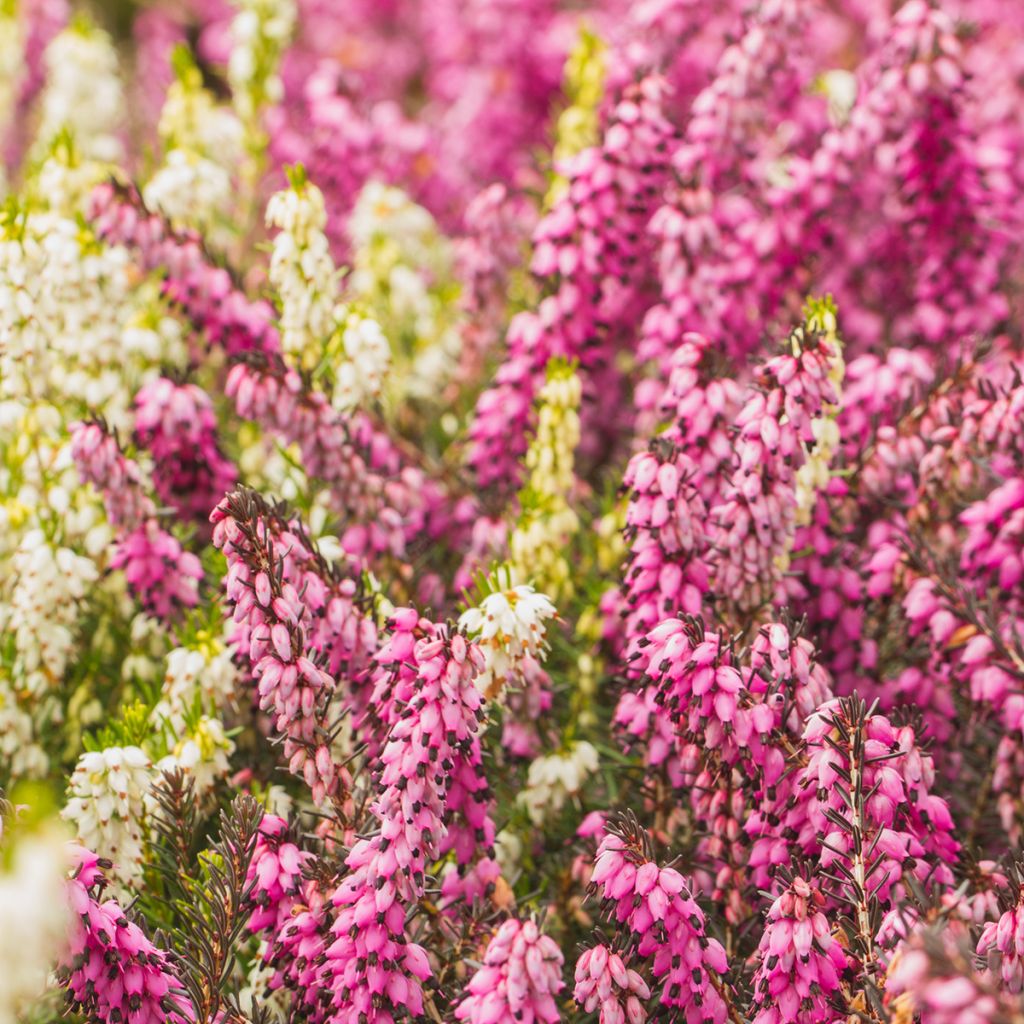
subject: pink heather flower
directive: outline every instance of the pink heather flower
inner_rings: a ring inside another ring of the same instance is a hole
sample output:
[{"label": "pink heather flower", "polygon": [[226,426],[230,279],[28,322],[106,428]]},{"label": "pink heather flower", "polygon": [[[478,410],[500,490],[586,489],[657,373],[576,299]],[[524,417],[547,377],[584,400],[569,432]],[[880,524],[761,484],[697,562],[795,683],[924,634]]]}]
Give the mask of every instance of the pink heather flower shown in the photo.
[{"label": "pink heather flower", "polygon": [[729,968],[724,950],[718,941],[706,935],[704,914],[692,897],[685,878],[673,868],[661,868],[649,855],[649,839],[632,818],[618,818],[606,827],[606,835],[599,845],[590,884],[592,890],[600,896],[605,914],[637,959],[649,962],[651,976],[658,984],[655,997],[663,1007],[681,1009],[689,1020],[706,1020],[721,1024],[727,1019],[727,1005],[712,979],[724,976]]},{"label": "pink heather flower", "polygon": [[118,532],[110,563],[113,568],[123,569],[129,586],[147,611],[163,619],[172,619],[183,609],[198,604],[198,584],[203,575],[200,560],[195,554],[184,550],[177,539],[160,525],[155,504],[144,488],[142,471],[137,463],[124,455],[115,437],[101,423],[76,423],[71,426],[71,453],[83,482],[91,483],[102,494],[108,519]]},{"label": "pink heather flower", "polygon": [[[822,706],[808,722],[804,734],[808,759],[798,778],[798,815],[806,814],[800,832],[800,842],[806,853],[818,852],[821,867],[832,872],[836,861],[849,869],[853,846],[850,831],[837,824],[837,817],[849,819],[848,785],[844,780],[854,766],[850,743],[859,742],[863,753],[857,769],[861,776],[864,801],[861,844],[872,853],[866,868],[871,893],[884,907],[901,894],[904,872],[911,874],[924,886],[934,886],[940,891],[953,883],[951,865],[956,863],[960,845],[953,836],[953,821],[945,800],[931,792],[936,780],[933,759],[918,748],[912,726],[896,727],[883,715],[869,715],[860,723],[852,703],[834,700]],[[837,728],[851,738],[837,748],[829,739]]]},{"label": "pink heather flower", "polygon": [[405,912],[423,893],[428,865],[436,858],[446,835],[446,807],[459,757],[472,757],[483,699],[473,680],[485,666],[481,650],[449,627],[418,621],[413,609],[396,612],[397,640],[387,657],[409,657],[413,675],[405,680],[409,696],[381,711],[382,720],[394,718],[381,754],[380,792],[371,809],[380,826],[373,838],[358,840],[344,861],[349,870],[331,897],[336,913],[322,978],[331,995],[332,1019],[389,1024],[398,1013],[422,1013],[422,982],[432,974],[425,951],[405,936]]},{"label": "pink heather flower", "polygon": [[291,918],[299,899],[303,865],[310,860],[311,855],[299,849],[288,837],[287,823],[277,815],[265,814],[260,824],[255,848],[246,880],[251,886],[250,899],[255,906],[247,924],[251,931],[278,933]]},{"label": "pink heather flower", "polygon": [[1024,990],[1024,908],[1024,887],[1020,883],[1019,869],[1015,872],[1018,883],[1014,894],[1015,902],[1005,910],[997,920],[986,923],[977,944],[977,955],[982,957],[987,965],[985,976],[1000,986],[1007,993],[1017,996]]},{"label": "pink heather flower", "polygon": [[699,471],[687,456],[668,440],[656,439],[648,451],[633,457],[624,475],[623,486],[630,494],[624,533],[629,549],[624,585],[624,599],[630,610],[625,621],[629,635],[642,635],[659,621],[679,612],[698,614],[709,585],[707,569],[703,558],[707,542],[704,527],[708,514],[694,481]]},{"label": "pink heather flower", "polygon": [[[470,433],[470,462],[481,485],[515,489],[520,484],[517,461],[525,451],[532,410],[550,358],[579,359],[585,397],[603,387],[616,349],[633,338],[631,324],[644,308],[646,240],[643,231],[668,170],[667,154],[672,127],[663,113],[668,89],[662,77],[651,74],[625,87],[612,108],[600,143],[576,155],[564,169],[569,188],[536,227],[531,271],[552,284],[537,310],[520,312],[511,321],[506,338],[507,354],[496,375],[494,385],[481,394]],[[584,438],[598,437],[610,425],[599,418],[590,423],[588,404],[584,406]]]},{"label": "pink heather flower", "polygon": [[[257,686],[261,710],[271,713],[274,730],[285,738],[284,753],[290,771],[304,779],[318,805],[330,797],[341,797],[348,788],[348,773],[336,763],[329,746],[327,724],[336,681],[321,665],[325,652],[314,647],[315,614],[326,606],[324,579],[315,570],[311,573],[282,575],[276,553],[279,534],[290,535],[273,511],[252,492],[242,490],[230,493],[211,514],[214,545],[224,551],[229,567],[224,583],[235,621],[246,623],[247,654]],[[338,610],[348,624],[348,638],[354,647],[338,663],[360,663],[359,644],[372,638],[343,607]],[[296,556],[316,559],[301,543],[295,543]],[[306,583],[313,587],[307,601]],[[303,587],[302,598],[296,583]]]},{"label": "pink heather flower", "polygon": [[743,403],[743,387],[738,380],[717,375],[715,371],[715,348],[707,338],[694,332],[686,332],[680,340],[671,318],[665,326],[670,333],[663,338],[658,334],[663,311],[656,308],[649,312],[644,320],[645,336],[640,342],[638,356],[646,361],[656,362],[657,374],[638,383],[635,401],[639,415],[637,431],[640,436],[646,435],[648,423],[663,421],[669,424],[659,436],[684,452],[695,468],[694,482],[705,504],[714,503],[719,496],[724,469],[731,463],[733,451],[732,424]]},{"label": "pink heather flower", "polygon": [[599,1024],[644,1024],[647,1018],[647,1002],[650,998],[650,989],[640,974],[627,966],[620,954],[604,945],[598,945],[586,950],[580,957],[576,964],[574,998],[587,1014],[599,1010]]},{"label": "pink heather flower", "polygon": [[838,401],[829,373],[836,354],[828,339],[802,327],[793,333],[788,344],[796,351],[775,356],[764,364],[757,377],[761,390],[751,392],[735,421],[737,433],[730,477],[723,490],[722,501],[711,509],[715,545],[721,552],[713,578],[713,588],[743,610],[776,598],[781,579],[780,564],[788,558],[793,538],[796,510],[795,471],[803,462],[803,445],[814,443],[812,424],[823,408]]},{"label": "pink heather flower", "polygon": [[102,871],[110,865],[80,846],[73,844],[70,848],[74,869],[67,885],[68,900],[75,917],[68,953],[58,972],[75,1009],[92,1019],[104,1021],[125,1021],[131,1024],[186,1024],[194,1019],[192,1009],[167,954],[152,944],[140,927],[128,919],[116,900],[98,901],[107,882]]},{"label": "pink heather flower", "polygon": [[346,417],[334,410],[326,394],[307,386],[298,372],[286,366],[280,357],[251,352],[230,368],[225,389],[240,416],[257,421],[289,444],[298,444],[305,472],[328,482],[332,503],[350,525],[341,536],[342,547],[351,558],[366,561],[377,555],[402,555],[410,541],[426,533],[433,537],[444,530],[447,518],[440,514],[446,500],[442,489],[418,469],[406,464],[391,439],[360,411]]},{"label": "pink heather flower", "polygon": [[760,962],[754,976],[754,1024],[822,1024],[846,1019],[846,1012],[830,1003],[830,997],[840,989],[840,977],[850,963],[834,937],[825,911],[826,900],[823,894],[803,877],[795,876],[781,895],[772,902],[767,914],[767,923],[759,944]]},{"label": "pink heather flower", "polygon": [[164,376],[145,385],[136,395],[135,439],[139,445],[149,450],[154,460],[153,480],[155,489],[162,502],[186,517],[206,523],[213,508],[237,480],[237,471],[221,452],[216,437],[217,425],[212,403],[208,395],[195,384],[178,384]]},{"label": "pink heather flower", "polygon": [[198,584],[203,575],[201,563],[195,554],[183,550],[179,541],[170,533],[162,528],[155,519],[149,519],[133,531],[118,539],[111,562],[111,567],[123,569],[127,582],[147,611],[163,619],[172,619],[182,608],[193,607],[198,603]]},{"label": "pink heather flower", "polygon": [[155,505],[145,492],[143,485],[143,474],[137,463],[124,455],[115,437],[100,423],[80,423],[71,424],[71,453],[82,481],[92,484],[103,496],[107,517],[112,526],[130,530],[155,513]]},{"label": "pink heather flower", "polygon": [[294,1005],[313,1024],[322,1024],[329,1016],[329,992],[319,983],[326,949],[330,941],[330,928],[333,918],[329,896],[311,879],[302,884],[299,894],[290,908],[289,916],[278,920],[279,929],[269,936],[265,961],[274,972],[269,988],[273,991],[284,989],[293,993]]},{"label": "pink heather flower", "polygon": [[1019,1000],[1004,994],[986,978],[976,972],[969,949],[958,943],[946,928],[916,931],[889,969],[885,984],[885,1000],[888,1008],[911,1020],[911,1013],[924,1024],[990,1024],[997,1021],[1012,1021],[1019,1010]]},{"label": "pink heather flower", "polygon": [[555,1024],[561,1019],[555,998],[564,986],[562,975],[563,955],[554,940],[541,934],[536,923],[530,920],[523,922],[513,918],[505,921],[490,940],[483,958],[483,965],[473,975],[466,988],[467,995],[455,1007],[455,1019],[470,1024]]},{"label": "pink heather flower", "polygon": [[197,234],[176,232],[162,217],[147,210],[135,187],[107,183],[97,187],[92,194],[89,215],[98,236],[111,244],[119,244],[134,250],[144,271],[162,270],[165,274],[163,289],[169,300],[179,306],[210,342],[221,346],[230,354],[249,351],[278,352],[280,345],[272,307],[264,301],[251,301],[236,287],[226,269],[210,264]]}]

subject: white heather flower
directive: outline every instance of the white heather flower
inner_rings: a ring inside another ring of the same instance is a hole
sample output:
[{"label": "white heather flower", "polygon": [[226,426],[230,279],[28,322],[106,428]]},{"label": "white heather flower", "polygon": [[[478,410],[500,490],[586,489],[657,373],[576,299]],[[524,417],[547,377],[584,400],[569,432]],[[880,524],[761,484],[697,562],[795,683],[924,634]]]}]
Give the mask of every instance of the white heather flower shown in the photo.
[{"label": "white heather flower", "polygon": [[830,69],[819,76],[818,83],[828,102],[829,114],[833,123],[837,125],[845,124],[855,104],[857,95],[857,81],[855,75],[846,69]]},{"label": "white heather flower", "polygon": [[170,771],[176,768],[182,769],[194,778],[196,796],[202,798],[212,791],[217,781],[226,777],[229,770],[229,758],[235,748],[234,742],[226,736],[223,725],[220,720],[203,715],[189,733],[175,745],[172,752],[158,762],[156,767],[161,771]]},{"label": "white heather flower", "polygon": [[164,215],[177,227],[195,227],[208,233],[215,228],[218,212],[228,207],[232,196],[232,181],[228,170],[211,160],[184,149],[173,149],[166,154],[164,163],[151,178],[143,190],[143,197],[146,204]]},{"label": "white heather flower", "polygon": [[75,644],[74,630],[79,617],[79,607],[88,586],[98,578],[98,570],[91,560],[65,547],[56,547],[48,541],[42,530],[34,529],[24,536],[9,565],[13,584],[4,620],[7,629],[13,633],[16,653],[15,669],[23,686],[32,693],[41,694],[60,684]]},{"label": "white heather flower", "polygon": [[369,399],[377,397],[390,364],[391,352],[388,342],[379,324],[373,319],[352,313],[347,318],[342,334],[342,339],[346,360],[337,367],[332,402],[339,411],[347,411],[362,405]]},{"label": "white heather flower", "polygon": [[74,140],[76,152],[86,159],[115,163],[122,156],[122,146],[118,136],[125,118],[125,105],[116,52],[109,35],[94,26],[77,21],[57,35],[46,49],[47,84],[42,97],[37,142],[40,152],[45,152],[62,132],[68,132]]},{"label": "white heather flower", "polygon": [[35,740],[35,731],[32,717],[24,707],[20,706],[15,692],[4,680],[0,679],[0,759],[4,763],[5,769],[12,779],[42,778],[49,768],[49,760],[45,751]]},{"label": "white heather flower", "polygon": [[168,88],[159,119],[158,132],[165,151],[182,150],[204,157],[227,169],[237,165],[244,152],[244,130],[236,115],[228,108],[218,104],[212,94],[203,86],[201,73],[197,67],[191,65],[178,70],[178,77]]},{"label": "white heather flower", "polygon": [[333,261],[325,232],[326,216],[323,195],[311,182],[301,180],[271,197],[266,212],[267,225],[280,229],[273,242],[269,278],[279,294],[281,306],[281,335],[283,348],[301,368],[314,369],[326,355],[335,359],[332,402],[339,411],[349,411],[378,396],[390,362],[390,346],[377,320],[349,310],[338,299],[338,272]]},{"label": "white heather flower", "polygon": [[141,878],[146,799],[152,780],[152,769],[149,757],[137,745],[86,752],[81,755],[69,783],[69,799],[61,815],[75,826],[79,840],[99,856],[109,858],[114,864],[112,875],[126,886],[131,886]]},{"label": "white heather flower", "polygon": [[579,408],[581,399],[581,384],[578,376],[567,363],[550,363],[547,370],[547,379],[539,395],[538,427],[525,457],[529,478],[522,496],[522,514],[509,540],[510,560],[517,573],[522,576],[528,575],[557,599],[571,592],[569,561],[566,554],[571,539],[579,527],[579,520],[571,502],[575,482],[574,467],[575,452],[580,440]]},{"label": "white heather flower", "polygon": [[62,950],[70,920],[70,911],[65,895],[64,882],[67,870],[66,843],[59,830],[51,828],[17,837],[6,870],[0,860],[0,965],[0,1024],[15,1024],[30,1002],[44,992],[49,972]]},{"label": "white heather flower", "polygon": [[102,414],[113,427],[131,431],[133,398],[145,372],[137,359],[126,358],[124,335],[158,298],[158,286],[133,283],[128,253],[123,248],[101,245],[77,219],[51,211],[28,212],[16,233],[0,234],[0,402],[12,399],[31,406],[38,417],[43,400],[59,404],[49,425],[59,431],[64,417],[60,411],[74,400]]},{"label": "white heather flower", "polygon": [[519,585],[497,590],[485,596],[478,606],[467,609],[460,617],[459,626],[477,639],[486,659],[485,667],[479,678],[481,687],[488,697],[500,691],[507,679],[521,674],[523,662],[528,656],[542,662],[547,654],[546,621],[556,615],[556,608],[546,596],[537,592],[530,585]]},{"label": "white heather flower", "polygon": [[291,37],[296,21],[296,8],[294,0],[233,0],[237,11],[230,28],[231,46],[227,74],[236,110],[243,123],[253,126],[264,105],[279,102],[284,92],[278,72],[281,55]]},{"label": "white heather flower", "polygon": [[[398,249],[405,263],[424,265],[437,258],[436,248],[438,237],[437,225],[429,211],[412,201],[402,189],[376,181],[369,181],[360,192],[349,220],[348,229],[353,248],[358,252],[368,249],[375,240],[383,239]],[[356,275],[361,272],[357,263]]]},{"label": "white heather flower", "polygon": [[301,182],[274,194],[268,202],[266,216],[268,226],[280,229],[274,239],[269,272],[270,280],[277,291],[281,302],[280,322],[282,347],[303,368],[312,369],[317,363],[338,322],[337,301],[338,273],[330,253],[328,240],[324,232],[326,216],[323,194],[311,182]]},{"label": "white heather flower", "polygon": [[278,784],[272,784],[266,789],[263,801],[266,807],[267,813],[276,815],[287,820],[291,817],[294,806],[293,798],[285,788]]},{"label": "white heather flower", "polygon": [[[263,941],[259,945],[252,963],[242,983],[238,993],[238,1005],[251,1020],[255,1003],[258,1001],[259,1007],[268,1009],[279,1019],[287,1019],[290,1010],[289,990],[284,986],[273,984],[277,969],[272,965],[268,942]],[[272,810],[268,813],[278,813]]]},{"label": "white heather flower", "polygon": [[559,812],[568,798],[579,793],[586,778],[598,769],[599,761],[596,749],[587,741],[579,741],[562,752],[537,758],[531,763],[528,773],[526,789],[519,794],[518,800],[526,809],[533,823],[538,826],[549,816]]},{"label": "white heather flower", "polygon": [[453,271],[453,248],[428,211],[412,201],[402,189],[372,181],[363,186],[347,226],[353,249],[353,270],[349,280],[349,291],[381,324],[386,336],[403,348],[394,355],[403,360],[403,372],[392,377],[390,398],[397,403],[409,396],[436,404],[457,367],[462,347],[458,302],[452,301],[458,290]]},{"label": "white heather flower", "polygon": [[494,846],[495,858],[501,870],[501,874],[507,879],[514,879],[519,870],[523,847],[521,839],[514,832],[504,829],[495,836]]},{"label": "white heather flower", "polygon": [[151,713],[151,719],[156,725],[166,724],[175,736],[185,732],[187,718],[197,702],[203,714],[214,714],[228,705],[233,696],[238,678],[238,671],[232,660],[233,649],[217,643],[203,645],[202,649],[177,648],[168,653],[161,697]]},{"label": "white heather flower", "polygon": [[827,487],[831,476],[831,460],[841,440],[837,420],[845,371],[841,340],[838,336],[835,312],[825,303],[820,308],[816,308],[807,316],[809,327],[823,332],[835,354],[829,364],[828,376],[837,396],[837,403],[823,405],[820,416],[810,422],[814,441],[811,445],[803,445],[804,463],[797,469],[795,483],[797,504],[796,525],[803,526],[810,522],[819,494]]}]

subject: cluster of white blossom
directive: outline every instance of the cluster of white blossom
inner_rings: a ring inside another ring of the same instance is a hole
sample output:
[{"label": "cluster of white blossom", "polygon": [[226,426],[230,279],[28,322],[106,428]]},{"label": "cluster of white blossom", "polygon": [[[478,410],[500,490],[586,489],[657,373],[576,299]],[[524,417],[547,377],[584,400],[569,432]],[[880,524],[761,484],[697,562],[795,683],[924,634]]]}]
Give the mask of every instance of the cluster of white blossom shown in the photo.
[{"label": "cluster of white blossom", "polygon": [[345,358],[336,368],[332,404],[341,412],[364,405],[366,401],[379,395],[391,361],[391,348],[378,321],[355,312],[348,312],[341,334],[341,340]]},{"label": "cluster of white blossom", "polygon": [[162,165],[154,174],[143,190],[143,197],[148,206],[164,215],[175,227],[192,226],[209,231],[213,228],[215,215],[228,205],[232,192],[231,176],[226,168],[203,156],[185,149],[175,149],[168,152]]},{"label": "cluster of white blossom", "polygon": [[36,733],[32,716],[26,708],[35,706],[27,700],[24,707],[19,701],[14,689],[8,680],[0,678],[0,757],[4,764],[6,773],[13,779],[42,777],[49,767],[49,759],[44,749],[36,740]]},{"label": "cluster of white blossom", "polygon": [[522,512],[510,539],[511,562],[519,575],[529,574],[545,590],[557,599],[571,592],[570,570],[567,552],[569,542],[579,528],[579,519],[573,507],[574,467],[575,452],[580,440],[579,408],[581,399],[581,387],[578,375],[567,364],[551,364],[548,369],[547,379],[540,393],[537,432],[525,456],[530,478],[521,497]]},{"label": "cluster of white blossom", "polygon": [[70,137],[77,154],[86,159],[113,163],[122,157],[123,147],[119,136],[124,127],[126,108],[116,51],[108,34],[79,17],[60,33],[45,50],[46,87],[43,93],[36,143],[38,154],[45,154],[62,135]]},{"label": "cluster of white blossom", "polygon": [[[46,398],[60,405],[76,401],[103,413],[111,424],[122,429],[131,424],[129,412],[136,387],[144,377],[139,356],[181,357],[180,337],[165,317],[153,324],[142,317],[154,295],[133,282],[126,250],[101,244],[76,219],[49,211],[32,211],[0,225],[0,401]],[[126,342],[141,347],[134,352]]]},{"label": "cluster of white blossom", "polygon": [[160,772],[180,769],[193,778],[197,798],[202,799],[212,791],[217,781],[226,778],[229,770],[229,758],[236,748],[233,742],[226,734],[222,721],[204,714],[175,744],[171,752],[157,762],[156,767]]},{"label": "cluster of white blossom", "polygon": [[526,810],[534,825],[539,825],[546,819],[560,811],[569,797],[579,794],[586,778],[598,769],[599,761],[597,750],[589,742],[579,741],[556,753],[536,758],[531,764],[528,771],[526,787],[518,796],[518,801]]},{"label": "cluster of white blossom", "polygon": [[160,698],[149,714],[155,729],[154,744],[170,737],[171,750],[155,764],[159,771],[181,769],[194,778],[197,797],[206,797],[219,779],[226,777],[234,744],[227,735],[219,713],[232,703],[239,672],[233,662],[233,649],[216,638],[202,636],[196,646],[175,648],[167,656],[165,674]]},{"label": "cluster of white blossom", "polygon": [[241,120],[252,130],[264,106],[278,102],[284,92],[278,72],[281,55],[293,33],[297,14],[294,0],[233,0],[237,11],[230,26],[231,48],[228,66],[228,79],[236,109]]},{"label": "cluster of white blossom", "polygon": [[40,697],[60,683],[75,645],[74,631],[88,586],[98,578],[97,567],[92,560],[66,547],[55,546],[39,528],[26,533],[9,564],[13,580],[7,605],[0,608],[0,624],[13,635],[16,653],[15,667],[20,685],[35,697]]},{"label": "cluster of white blossom", "polygon": [[78,839],[90,850],[114,863],[111,875],[126,887],[131,887],[141,878],[147,794],[153,778],[151,760],[139,746],[126,746],[86,752],[81,755],[69,782],[69,798],[61,815],[75,826]]},{"label": "cluster of white blossom", "polygon": [[193,227],[202,231],[207,239],[215,244],[225,245],[230,236],[221,224],[232,204],[234,168],[238,166],[244,150],[244,135],[241,123],[231,109],[217,104],[211,93],[203,86],[201,72],[190,62],[182,62],[175,81],[170,85],[161,113],[158,130],[165,158],[143,189],[143,197],[148,206],[162,213],[177,227]]},{"label": "cluster of white blossom", "polygon": [[267,225],[279,229],[274,238],[269,273],[280,300],[281,309],[280,324],[282,347],[303,369],[313,369],[321,358],[327,341],[335,329],[339,313],[337,293],[339,274],[331,255],[325,231],[326,213],[323,194],[312,182],[298,181],[290,187],[274,194],[268,203],[266,213]]},{"label": "cluster of white blossom", "polygon": [[485,667],[479,678],[479,684],[487,696],[493,696],[500,692],[508,679],[516,680],[522,676],[524,660],[528,658],[543,661],[547,652],[547,621],[558,613],[548,597],[535,591],[531,585],[511,586],[508,572],[499,572],[495,589],[486,595],[477,606],[469,608],[460,616],[459,626],[476,639],[485,656]]},{"label": "cluster of white blossom", "polygon": [[457,364],[462,345],[453,271],[453,249],[428,210],[412,201],[402,189],[371,180],[362,188],[347,226],[353,249],[353,268],[349,285],[350,291],[373,312],[395,343],[401,342],[407,365],[393,379],[392,400],[397,402],[407,395],[423,400],[437,401]]},{"label": "cluster of white blossom", "polygon": [[156,725],[167,724],[174,735],[179,735],[186,730],[187,721],[197,706],[203,714],[212,715],[230,704],[238,679],[238,671],[233,661],[233,649],[214,639],[196,648],[178,647],[169,652],[166,661],[166,669],[160,698],[151,713],[151,719]]},{"label": "cluster of white blossom", "polygon": [[345,306],[338,298],[339,273],[333,261],[325,232],[326,216],[322,192],[299,175],[290,187],[275,194],[267,205],[267,223],[279,230],[274,238],[269,277],[278,294],[281,307],[280,325],[283,348],[299,366],[310,371],[326,360],[333,373],[332,404],[341,411],[348,411],[377,396],[390,363],[391,349],[377,321]]}]

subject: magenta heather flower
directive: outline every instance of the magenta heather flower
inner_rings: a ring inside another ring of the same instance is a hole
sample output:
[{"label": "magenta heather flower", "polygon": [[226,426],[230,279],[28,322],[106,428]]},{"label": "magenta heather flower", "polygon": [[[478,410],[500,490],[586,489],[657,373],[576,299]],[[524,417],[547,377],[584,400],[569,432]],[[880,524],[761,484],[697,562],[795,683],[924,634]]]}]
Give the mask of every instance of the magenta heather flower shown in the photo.
[{"label": "magenta heather flower", "polygon": [[142,471],[138,464],[124,455],[117,440],[101,423],[73,423],[71,453],[83,482],[89,482],[101,493],[109,522],[117,530],[110,565],[124,571],[126,580],[147,611],[163,619],[172,619],[183,609],[198,604],[198,585],[203,575],[200,559],[193,553],[184,550],[178,539],[160,524],[155,503],[145,490]]},{"label": "magenta heather flower", "polygon": [[472,756],[473,741],[481,714],[482,697],[473,680],[485,666],[481,650],[449,626],[419,623],[413,609],[396,612],[395,626],[417,629],[410,660],[414,671],[407,696],[393,706],[394,720],[381,754],[380,792],[371,810],[380,827],[373,837],[357,841],[344,861],[349,871],[332,895],[336,915],[323,969],[323,983],[330,992],[332,1021],[351,1022],[362,1020],[387,1024],[398,1015],[423,1013],[422,983],[432,974],[425,950],[406,936],[406,910],[423,894],[428,866],[436,857],[446,834],[445,818],[453,771],[460,756]]},{"label": "magenta heather flower", "polygon": [[628,967],[620,954],[602,944],[586,949],[576,963],[574,998],[587,1014],[599,1010],[599,1024],[643,1024],[647,1018],[647,1002],[650,998],[650,988],[638,972]]},{"label": "magenta heather flower", "polygon": [[192,1009],[166,952],[153,945],[139,926],[129,919],[115,899],[99,902],[106,880],[102,871],[110,865],[80,846],[72,846],[73,873],[67,884],[68,899],[75,918],[67,956],[59,971],[75,1010],[97,1020],[135,1024],[187,1024],[193,1020]]},{"label": "magenta heather flower", "polygon": [[682,1011],[688,1021],[725,1022],[729,1010],[717,981],[729,970],[725,952],[720,943],[706,934],[704,914],[693,898],[684,876],[671,867],[660,867],[650,855],[650,840],[633,818],[619,817],[606,826],[606,833],[599,846],[590,883],[591,889],[600,896],[603,910],[611,925],[620,931],[637,959],[649,962],[651,976],[657,984],[656,997],[661,1006]]},{"label": "magenta heather flower", "polygon": [[146,610],[163,619],[170,619],[183,608],[192,607],[198,603],[198,584],[203,576],[200,560],[194,553],[185,551],[174,535],[162,528],[156,519],[148,519],[132,531],[119,538],[111,560],[111,567],[122,569],[129,585],[139,598]]},{"label": "magenta heather flower", "polygon": [[[509,325],[506,341],[508,351],[491,388],[481,394],[472,428],[469,460],[482,486],[518,487],[520,474],[516,462],[525,450],[530,417],[550,358],[579,359],[585,395],[595,386],[599,368],[609,366],[616,349],[629,335],[627,324],[644,307],[644,228],[667,171],[667,152],[673,129],[663,113],[668,87],[658,75],[652,74],[626,87],[611,112],[600,144],[573,157],[564,169],[569,188],[536,227],[531,271],[552,284],[537,310],[518,313]],[[594,432],[600,432],[606,425],[595,421]]]},{"label": "magenta heather flower", "polygon": [[135,439],[140,446],[148,449],[154,460],[153,483],[160,500],[187,518],[207,523],[210,512],[236,481],[237,471],[222,453],[217,441],[217,423],[210,397],[194,383],[179,384],[164,376],[144,386],[135,397]]},{"label": "magenta heather flower", "polygon": [[513,918],[504,922],[488,943],[482,965],[474,974],[466,986],[466,996],[455,1006],[454,1019],[471,1024],[535,1024],[556,1024],[561,1019],[555,998],[564,986],[562,975],[563,956],[557,944],[549,937],[541,933],[536,923],[530,920],[523,922]]},{"label": "magenta heather flower", "polygon": [[[311,789],[315,803],[320,804],[329,797],[342,798],[349,782],[347,772],[336,763],[329,744],[330,735],[327,725],[331,700],[336,688],[336,679],[321,666],[327,653],[314,647],[315,622],[310,608],[324,605],[323,598],[307,602],[294,584],[304,582],[294,572],[285,577],[276,553],[278,520],[271,510],[255,495],[244,490],[232,492],[212,512],[214,545],[223,550],[230,566],[224,583],[235,621],[245,623],[249,659],[257,686],[260,708],[271,713],[274,730],[285,738],[283,753],[291,772],[302,777]],[[369,638],[356,619],[346,615],[351,621],[348,639],[354,645],[343,662],[359,661],[359,644]],[[307,582],[317,581],[317,573],[304,574]]]},{"label": "magenta heather flower", "polygon": [[278,933],[293,916],[293,911],[298,903],[303,867],[311,858],[310,854],[301,850],[289,839],[287,824],[281,817],[266,813],[260,823],[258,836],[247,879],[251,886],[250,898],[255,906],[248,922],[250,931]]},{"label": "magenta heather flower", "polygon": [[846,1010],[832,1001],[840,989],[840,977],[849,965],[847,957],[833,935],[825,911],[827,898],[803,877],[794,876],[785,889],[772,903],[767,914],[767,923],[759,944],[760,963],[754,977],[754,1024],[823,1024],[846,1019]]},{"label": "magenta heather flower", "polygon": [[1024,990],[1024,894],[1024,884],[1021,880],[1021,870],[1019,866],[1013,872],[1015,884],[1009,896],[1013,901],[995,921],[987,921],[977,942],[977,953],[987,964],[986,977],[999,984],[1005,992],[1017,996]]}]

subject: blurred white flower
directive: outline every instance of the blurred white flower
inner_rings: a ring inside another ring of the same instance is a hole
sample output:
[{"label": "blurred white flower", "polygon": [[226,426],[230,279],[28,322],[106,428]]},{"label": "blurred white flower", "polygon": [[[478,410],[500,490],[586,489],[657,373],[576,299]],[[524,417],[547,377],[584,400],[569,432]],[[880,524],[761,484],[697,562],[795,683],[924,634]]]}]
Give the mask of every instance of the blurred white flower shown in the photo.
[{"label": "blurred white flower", "polygon": [[67,863],[65,838],[53,827],[18,837],[5,870],[0,860],[0,965],[0,1024],[14,1024],[31,1000],[43,993],[50,970],[60,954],[70,920],[70,909],[66,900],[64,886]]},{"label": "blurred white flower", "polygon": [[526,809],[533,823],[539,825],[552,814],[556,814],[564,806],[566,799],[579,793],[586,778],[599,768],[598,752],[589,742],[579,741],[562,752],[537,758],[531,763],[528,773],[526,789],[519,794],[518,800]]}]

